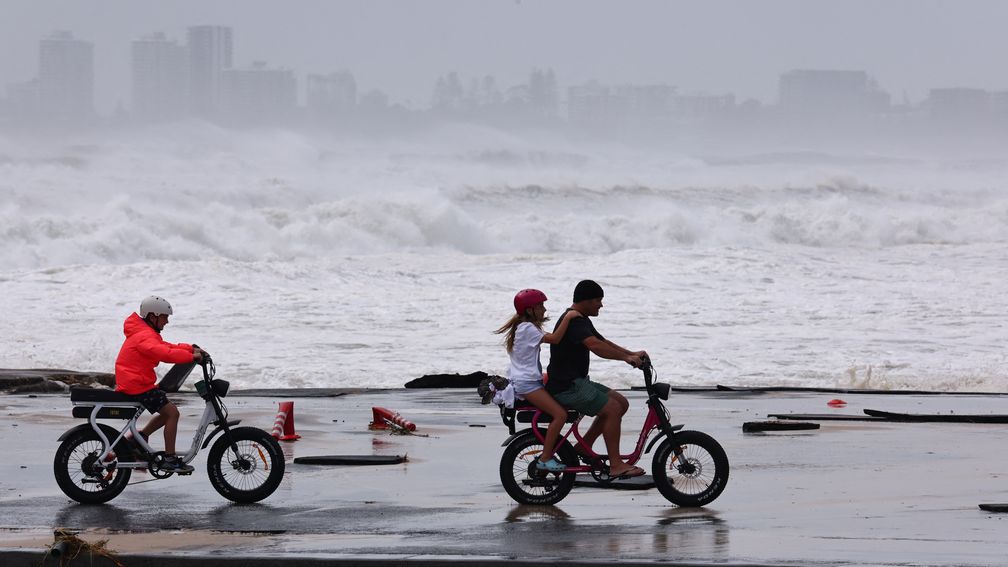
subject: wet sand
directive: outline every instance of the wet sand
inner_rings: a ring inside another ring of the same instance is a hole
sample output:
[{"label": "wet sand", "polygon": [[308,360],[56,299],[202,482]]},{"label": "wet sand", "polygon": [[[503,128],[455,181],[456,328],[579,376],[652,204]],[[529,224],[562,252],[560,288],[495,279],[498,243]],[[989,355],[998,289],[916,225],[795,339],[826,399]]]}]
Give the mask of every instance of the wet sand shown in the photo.
[{"label": "wet sand", "polygon": [[[1008,460],[1003,457],[1008,426],[996,424],[912,423],[822,421],[818,431],[742,433],[743,422],[765,420],[770,413],[861,414],[864,408],[921,413],[1008,414],[1008,398],[999,396],[842,394],[849,406],[836,410],[825,403],[838,395],[818,392],[675,392],[668,405],[673,421],[709,433],[723,444],[733,465],[728,487],[719,499],[704,509],[681,509],[669,504],[656,490],[620,491],[578,487],[556,507],[516,506],[499,485],[498,462],[507,433],[494,406],[482,406],[471,390],[387,390],[357,392],[335,397],[299,397],[295,391],[226,398],[233,418],[271,430],[279,401],[292,400],[298,441],[282,443],[289,462],[285,479],[275,494],[258,505],[234,506],[211,489],[205,470],[205,452],[195,459],[195,475],[135,484],[106,506],[81,506],[62,495],[52,476],[52,460],[60,433],[75,424],[67,395],[0,396],[3,438],[11,456],[0,465],[0,565],[26,564],[41,559],[56,527],[75,528],[86,541],[106,540],[126,564],[270,564],[530,564],[546,561],[705,564],[1003,565],[1008,554],[1008,516],[979,511],[978,502],[1008,502]],[[320,466],[292,464],[293,457],[337,454],[408,455],[407,463],[387,466]],[[368,431],[372,405],[390,408],[417,425],[417,436]],[[179,447],[187,447],[203,402],[194,396],[182,396]],[[644,416],[642,392],[626,392],[632,403],[624,431],[624,450],[630,449]],[[133,483],[150,477],[135,473]],[[640,464],[649,470],[649,455]]]}]

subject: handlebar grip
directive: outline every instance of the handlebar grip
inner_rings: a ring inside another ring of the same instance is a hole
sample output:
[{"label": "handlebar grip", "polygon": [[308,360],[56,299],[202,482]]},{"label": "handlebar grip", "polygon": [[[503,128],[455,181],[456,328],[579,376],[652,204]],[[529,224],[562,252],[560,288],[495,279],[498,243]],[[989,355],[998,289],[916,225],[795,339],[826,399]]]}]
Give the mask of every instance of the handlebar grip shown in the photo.
[{"label": "handlebar grip", "polygon": [[639,369],[643,372],[645,384],[649,386],[653,378],[653,367],[651,363],[650,359],[647,355],[641,356],[641,363]]}]

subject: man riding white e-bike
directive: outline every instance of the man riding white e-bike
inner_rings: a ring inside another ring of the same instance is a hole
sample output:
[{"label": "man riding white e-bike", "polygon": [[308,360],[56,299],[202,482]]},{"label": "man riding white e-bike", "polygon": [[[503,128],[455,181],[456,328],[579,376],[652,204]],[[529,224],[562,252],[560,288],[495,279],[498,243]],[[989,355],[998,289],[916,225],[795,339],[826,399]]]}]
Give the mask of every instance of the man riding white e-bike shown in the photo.
[{"label": "man riding white e-bike", "polygon": [[193,472],[193,467],[185,463],[176,454],[175,444],[180,413],[177,408],[167,397],[166,393],[156,386],[156,375],[153,369],[161,362],[180,363],[199,362],[203,361],[203,351],[197,346],[184,343],[169,343],[162,339],[161,332],[168,323],[169,316],[173,313],[171,305],[163,297],[149,296],[142,301],[139,310],[126,318],[123,327],[126,338],[116,359],[115,368],[116,391],[135,397],[154,416],[140,431],[145,439],[163,426],[166,460],[162,468],[166,471],[185,474]]}]

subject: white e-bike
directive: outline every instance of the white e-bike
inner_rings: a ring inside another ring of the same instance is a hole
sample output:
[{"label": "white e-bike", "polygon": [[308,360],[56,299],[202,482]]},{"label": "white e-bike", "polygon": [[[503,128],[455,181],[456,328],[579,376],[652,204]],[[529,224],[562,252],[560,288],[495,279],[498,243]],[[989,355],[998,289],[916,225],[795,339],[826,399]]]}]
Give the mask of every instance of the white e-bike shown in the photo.
[{"label": "white e-bike", "polygon": [[[166,479],[176,472],[165,469],[166,454],[152,448],[140,433],[137,422],[145,409],[134,397],[110,390],[86,388],[70,388],[74,417],[89,420],[62,433],[54,461],[54,474],[59,487],[67,496],[81,503],[96,504],[107,502],[120,494],[129,483],[133,469],[146,469],[154,479]],[[207,470],[211,485],[225,498],[240,503],[257,502],[271,495],[281,483],[285,469],[284,455],[277,441],[267,431],[252,427],[235,427],[241,420],[228,420],[228,412],[222,400],[230,389],[228,382],[214,378],[215,368],[208,354],[201,364],[203,378],[195,384],[197,392],[205,402],[205,407],[190,448],[181,458],[187,464],[219,434],[209,451]],[[174,365],[158,385],[165,393],[177,392],[197,363]],[[98,419],[126,419],[126,424],[118,430],[104,423],[98,423]],[[205,432],[210,425],[216,426],[204,440]]]}]

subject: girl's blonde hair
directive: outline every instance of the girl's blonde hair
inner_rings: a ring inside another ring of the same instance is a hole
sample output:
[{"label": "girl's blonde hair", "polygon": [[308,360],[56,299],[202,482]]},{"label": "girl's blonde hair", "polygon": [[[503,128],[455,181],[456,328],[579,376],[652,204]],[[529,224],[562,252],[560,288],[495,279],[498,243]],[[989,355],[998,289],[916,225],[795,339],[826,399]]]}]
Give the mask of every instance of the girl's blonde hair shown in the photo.
[{"label": "girl's blonde hair", "polygon": [[525,322],[529,322],[533,324],[542,331],[542,324],[549,318],[545,317],[538,320],[530,313],[534,313],[530,307],[522,314],[515,314],[503,325],[493,332],[496,334],[505,334],[504,342],[506,349],[509,354],[513,351],[514,342],[516,330],[520,323]]}]

